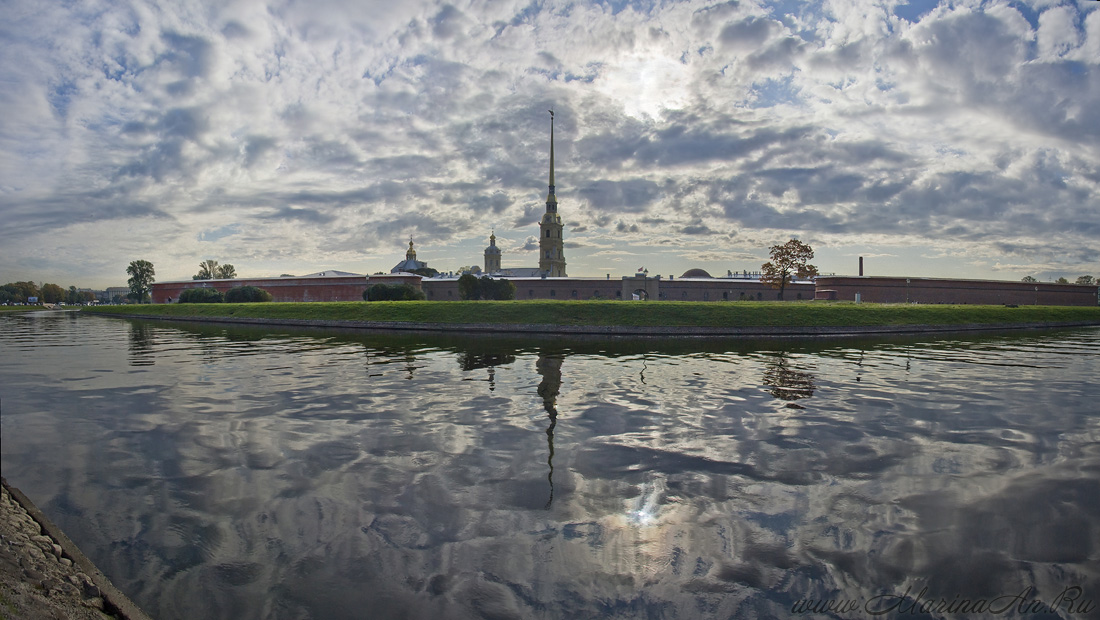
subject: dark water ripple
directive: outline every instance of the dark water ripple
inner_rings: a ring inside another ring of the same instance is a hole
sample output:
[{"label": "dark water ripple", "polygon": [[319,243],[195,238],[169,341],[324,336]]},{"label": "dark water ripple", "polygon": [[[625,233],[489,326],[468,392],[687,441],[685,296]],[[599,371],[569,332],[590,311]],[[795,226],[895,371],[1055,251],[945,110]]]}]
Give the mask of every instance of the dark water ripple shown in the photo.
[{"label": "dark water ripple", "polygon": [[[899,597],[926,589],[934,599],[1010,596],[1029,588],[1047,602],[1071,585],[1083,588],[1081,599],[1100,600],[1100,329],[957,337],[818,341],[630,341],[399,336],[130,322],[60,312],[0,317],[0,396],[3,475],[32,496],[119,585],[157,618],[334,618],[787,617],[800,599]],[[1065,607],[1047,617],[1098,617],[1096,603],[1090,611]],[[911,617],[901,606],[882,617]],[[870,617],[864,609],[834,617]]]}]

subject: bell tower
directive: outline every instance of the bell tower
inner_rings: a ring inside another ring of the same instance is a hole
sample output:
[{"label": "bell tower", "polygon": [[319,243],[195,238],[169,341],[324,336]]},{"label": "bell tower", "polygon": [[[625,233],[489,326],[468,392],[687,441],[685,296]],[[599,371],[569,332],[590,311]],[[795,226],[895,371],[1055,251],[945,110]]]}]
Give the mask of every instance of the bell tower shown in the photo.
[{"label": "bell tower", "polygon": [[540,253],[539,268],[547,277],[566,277],[566,264],[563,248],[563,224],[557,210],[557,202],[555,192],[554,169],[554,112],[550,109],[551,125],[549,183],[549,189],[546,201],[546,211],[540,222]]},{"label": "bell tower", "polygon": [[490,245],[484,250],[484,273],[489,274],[497,273],[501,271],[501,250],[497,247],[496,242],[495,231],[490,238]]}]

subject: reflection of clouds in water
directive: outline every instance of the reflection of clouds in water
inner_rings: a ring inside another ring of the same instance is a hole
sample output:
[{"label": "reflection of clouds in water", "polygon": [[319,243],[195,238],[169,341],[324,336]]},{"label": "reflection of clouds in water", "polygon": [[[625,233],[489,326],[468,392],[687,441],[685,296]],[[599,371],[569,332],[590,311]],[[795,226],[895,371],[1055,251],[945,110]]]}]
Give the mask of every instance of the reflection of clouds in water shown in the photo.
[{"label": "reflection of clouds in water", "polygon": [[[1043,591],[1063,577],[1096,583],[1095,550],[1100,548],[1095,476],[1100,424],[1079,408],[1097,392],[1080,377],[1096,375],[1097,355],[1070,342],[1075,357],[1045,352],[1043,339],[1025,339],[1029,363],[1008,374],[989,371],[989,350],[1004,358],[1010,343],[976,339],[942,352],[929,345],[841,344],[772,343],[774,350],[630,351],[508,345],[476,339],[444,348],[419,341],[158,327],[144,345],[158,364],[128,376],[132,340],[90,333],[102,346],[74,358],[71,345],[35,349],[43,365],[0,363],[4,383],[29,395],[5,406],[5,432],[33,438],[33,444],[4,446],[4,473],[57,513],[57,520],[157,617],[353,617],[368,608],[380,617],[588,617],[610,608],[620,616],[783,616],[793,598],[841,593],[874,595],[920,582],[976,595],[1000,584],[1033,583]],[[770,388],[797,394],[804,409],[788,409]],[[99,404],[74,413],[64,405],[75,397]],[[115,337],[130,323],[90,319],[113,327]],[[979,363],[967,366],[967,348],[975,350]]]}]

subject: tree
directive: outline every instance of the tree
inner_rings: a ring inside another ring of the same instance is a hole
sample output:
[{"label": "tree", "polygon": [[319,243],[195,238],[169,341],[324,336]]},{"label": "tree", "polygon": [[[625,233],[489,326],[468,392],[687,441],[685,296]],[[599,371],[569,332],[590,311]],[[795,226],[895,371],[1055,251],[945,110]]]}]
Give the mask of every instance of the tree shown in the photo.
[{"label": "tree", "polygon": [[492,300],[510,300],[515,298],[515,284],[505,279],[496,279],[485,277],[479,278],[469,273],[461,276],[458,280],[460,299],[467,300],[477,300],[481,299]]},{"label": "tree", "polygon": [[208,280],[215,279],[218,266],[218,261],[211,259],[200,262],[200,270],[193,278],[193,280]]},{"label": "tree", "polygon": [[362,293],[365,301],[405,301],[424,300],[425,296],[423,292],[416,289],[412,286],[408,284],[393,285],[375,284]]},{"label": "tree", "polygon": [[480,299],[480,288],[478,285],[478,278],[470,273],[466,273],[458,278],[458,286],[461,300],[475,300]]},{"label": "tree", "polygon": [[65,291],[58,285],[50,283],[45,283],[41,288],[40,294],[43,302],[51,304],[61,302],[65,297]]},{"label": "tree", "polygon": [[1093,285],[1097,283],[1093,276],[1089,275],[1082,275],[1076,279],[1075,283],[1083,285]]},{"label": "tree", "polygon": [[272,295],[264,289],[252,286],[240,286],[229,289],[225,295],[225,303],[238,303],[269,302],[273,300]]},{"label": "tree", "polygon": [[810,246],[792,238],[784,244],[770,247],[771,261],[762,264],[761,282],[768,284],[773,288],[779,288],[779,299],[782,299],[786,284],[790,282],[796,277],[801,279],[810,278],[818,275],[818,269],[807,262],[814,257],[814,252]]},{"label": "tree", "polygon": [[7,291],[12,297],[12,301],[18,303],[26,303],[30,297],[39,297],[39,289],[33,282],[27,281],[4,284],[0,289]]},{"label": "tree", "polygon": [[178,303],[219,303],[223,302],[224,298],[223,294],[215,289],[211,288],[192,288],[181,291],[178,299]]},{"label": "tree", "polygon": [[1039,281],[1034,277],[1030,275],[1026,275],[1028,276],[1023,277],[1021,281],[1025,283],[1035,283]]},{"label": "tree", "polygon": [[75,286],[70,286],[66,294],[66,303],[73,305],[79,304],[82,300],[82,296]]},{"label": "tree", "polygon": [[235,267],[231,264],[223,264],[215,269],[215,277],[219,279],[233,279],[237,277]]},{"label": "tree", "polygon": [[1059,284],[1069,284],[1069,280],[1064,277],[1059,277],[1055,282]]},{"label": "tree", "polygon": [[423,267],[412,270],[411,273],[415,274],[430,278],[438,275],[439,273],[436,269],[428,267]]},{"label": "tree", "polygon": [[132,276],[127,280],[130,290],[129,297],[138,303],[146,303],[149,297],[152,283],[155,281],[155,271],[152,263],[145,260],[135,260],[130,263],[127,269],[127,273]]}]

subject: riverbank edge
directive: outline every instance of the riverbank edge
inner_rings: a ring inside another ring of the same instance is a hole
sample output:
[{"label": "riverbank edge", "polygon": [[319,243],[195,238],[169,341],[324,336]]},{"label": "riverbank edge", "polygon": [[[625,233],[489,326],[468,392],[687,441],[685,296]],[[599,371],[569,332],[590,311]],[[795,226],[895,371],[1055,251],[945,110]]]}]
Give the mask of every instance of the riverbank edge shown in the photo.
[{"label": "riverbank edge", "polygon": [[589,326],[542,324],[503,324],[410,322],[226,317],[171,316],[96,312],[96,316],[166,321],[354,329],[390,331],[447,332],[526,335],[639,336],[684,338],[703,337],[840,337],[884,334],[888,335],[978,331],[1020,330],[1100,326],[1100,321],[1042,322],[963,324],[928,324],[861,326],[771,326],[749,327],[639,326]]},{"label": "riverbank edge", "polygon": [[0,477],[0,482],[10,495],[41,527],[43,534],[53,539],[62,548],[62,556],[70,559],[77,568],[88,576],[99,590],[104,603],[105,611],[125,620],[151,620],[151,618],[146,614],[111,582],[107,576],[89,559],[83,553],[71,539],[55,524],[19,489],[9,484],[6,478]]}]

